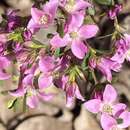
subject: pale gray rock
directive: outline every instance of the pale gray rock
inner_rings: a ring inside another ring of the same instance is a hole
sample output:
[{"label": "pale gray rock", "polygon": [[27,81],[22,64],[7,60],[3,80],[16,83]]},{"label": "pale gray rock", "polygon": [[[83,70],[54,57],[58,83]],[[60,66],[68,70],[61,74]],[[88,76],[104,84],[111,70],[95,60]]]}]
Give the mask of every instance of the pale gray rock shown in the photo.
[{"label": "pale gray rock", "polygon": [[72,127],[72,123],[70,122],[65,122],[59,121],[55,119],[46,117],[37,117],[29,119],[18,126],[16,130],[27,130],[25,129],[30,130],[73,130],[71,129]]},{"label": "pale gray rock", "polygon": [[83,105],[81,111],[81,112],[79,116],[79,118],[78,116],[74,123],[75,130],[101,130],[101,129],[96,119],[96,118],[93,117],[92,114],[87,111],[84,107]]}]

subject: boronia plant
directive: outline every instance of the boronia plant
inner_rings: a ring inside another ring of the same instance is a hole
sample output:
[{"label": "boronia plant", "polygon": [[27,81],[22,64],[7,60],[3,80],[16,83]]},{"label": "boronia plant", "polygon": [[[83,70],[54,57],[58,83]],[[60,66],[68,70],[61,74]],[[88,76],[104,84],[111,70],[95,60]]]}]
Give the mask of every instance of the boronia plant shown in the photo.
[{"label": "boronia plant", "polygon": [[[18,84],[17,89],[8,91],[8,93],[15,98],[10,101],[9,108],[13,108],[18,99],[23,99],[25,104],[26,105],[31,108],[37,107],[40,100],[48,101],[53,99],[56,95],[53,93],[47,93],[46,89],[52,86],[54,86],[64,91],[66,95],[66,106],[70,108],[75,98],[80,100],[81,103],[83,103],[85,108],[92,113],[100,115],[100,121],[101,125],[104,130],[115,130],[123,128],[127,128],[130,124],[130,113],[127,107],[124,103],[120,103],[116,100],[117,96],[116,89],[112,86],[113,78],[113,72],[120,72],[121,69],[125,60],[130,61],[130,35],[126,33],[119,23],[118,18],[119,13],[123,10],[123,2],[120,0],[65,0],[35,0],[31,10],[31,15],[27,17],[18,16],[20,10],[8,10],[0,19],[0,80],[14,79],[14,78],[18,80]],[[104,15],[108,20],[112,21],[114,29],[112,34],[105,36],[99,36],[100,29],[94,17],[100,17]],[[101,50],[94,47],[93,44],[94,40],[107,37],[111,37],[112,48],[107,51]],[[43,43],[35,39],[35,35],[41,30],[45,30],[53,26],[55,27],[55,32],[45,35],[48,39],[47,43]],[[12,64],[16,64],[19,75],[17,76],[7,70]],[[89,89],[87,94],[82,94],[81,90],[83,86],[78,82],[80,81],[86,83],[86,89],[89,83]],[[96,6],[104,7],[102,14],[96,14]],[[100,77],[104,77],[106,80],[100,80]]]}]

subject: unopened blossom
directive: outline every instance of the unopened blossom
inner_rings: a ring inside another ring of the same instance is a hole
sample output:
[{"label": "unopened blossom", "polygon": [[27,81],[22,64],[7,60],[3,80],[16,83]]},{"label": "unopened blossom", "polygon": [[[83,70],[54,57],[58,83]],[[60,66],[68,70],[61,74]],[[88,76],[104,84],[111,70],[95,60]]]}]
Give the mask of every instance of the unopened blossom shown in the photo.
[{"label": "unopened blossom", "polygon": [[125,60],[126,59],[128,61],[130,61],[130,35],[126,34],[124,34],[124,38],[123,36],[120,40],[116,41],[115,45],[116,49],[115,48],[115,53],[112,57],[111,60],[115,61],[119,63],[123,63]]},{"label": "unopened blossom", "polygon": [[101,71],[102,73],[106,78],[110,83],[112,79],[112,71],[117,72],[119,72],[122,66],[120,63],[113,61],[109,58],[103,58],[99,59],[99,61],[97,63],[97,69]]},{"label": "unopened blossom", "polygon": [[34,89],[30,89],[28,92],[27,101],[27,105],[31,108],[36,108],[38,105],[40,101],[50,101],[54,96],[54,94],[49,94],[51,93],[47,94],[43,91],[39,90],[41,89],[38,90]]},{"label": "unopened blossom", "polygon": [[6,31],[10,31],[8,32],[14,31],[14,29],[18,28],[16,27],[21,27],[22,23],[21,25],[21,19],[19,15],[18,17],[18,14],[19,10],[10,10],[10,8],[7,12],[7,22],[8,20]]},{"label": "unopened blossom", "polygon": [[32,32],[29,30],[25,30],[23,33],[24,41],[31,41],[32,37]]},{"label": "unopened blossom", "polygon": [[[29,69],[24,69],[27,67],[23,67],[21,73],[21,80],[19,81],[19,85],[17,89],[15,91],[11,91],[10,94],[15,97],[22,97],[26,94],[27,94],[26,101],[27,99],[26,103],[30,108],[34,108],[37,107],[40,101],[47,101],[51,99],[53,99],[51,98],[55,95],[51,93],[47,93],[46,94],[45,89],[38,87],[35,88],[34,82],[35,78],[35,74],[38,68],[37,69],[38,65],[36,64],[35,64]],[[46,85],[46,82],[49,80],[46,80],[45,83]],[[25,75],[25,76],[23,75],[24,73]]]},{"label": "unopened blossom", "polygon": [[117,18],[116,17],[122,9],[122,5],[120,5],[116,4],[111,10],[109,10],[108,14],[109,18],[113,20],[113,19]]},{"label": "unopened blossom", "polygon": [[98,32],[98,28],[97,25],[92,24],[90,25],[85,25],[83,24],[84,16],[82,13],[80,13],[72,15],[72,17],[69,22],[68,22],[66,26],[68,26],[66,30],[65,34],[63,38],[61,38],[59,34],[57,34],[52,38],[50,42],[51,44],[54,48],[58,48],[68,46],[72,47],[71,48],[72,53],[78,58],[81,59],[83,59],[85,55],[88,51],[88,48],[86,44],[85,46],[84,40],[87,39],[94,37],[97,33]]},{"label": "unopened blossom", "polygon": [[103,99],[98,98],[92,99],[86,102],[85,101],[85,105],[84,103],[86,109],[91,112],[94,113],[104,113],[109,115],[113,115],[117,114],[117,112],[121,111],[126,109],[126,105],[122,103],[114,103],[116,102],[117,94],[116,89],[115,91],[114,87],[109,84],[107,84],[103,93]]},{"label": "unopened blossom", "polygon": [[92,5],[88,2],[84,0],[59,0],[60,2],[61,7],[66,11],[71,14],[76,12],[79,11],[87,9],[86,8],[91,6]]},{"label": "unopened blossom", "polygon": [[79,88],[76,82],[74,81],[72,82],[70,81],[68,76],[64,76],[64,74],[60,80],[62,80],[60,82],[62,83],[58,84],[60,86],[58,87],[65,91],[66,97],[66,105],[67,107],[71,107],[74,102],[75,97],[76,98],[81,100],[84,101],[84,99],[80,92]]},{"label": "unopened blossom", "polygon": [[90,59],[89,64],[90,69],[97,69],[106,77],[107,81],[111,82],[112,78],[112,71],[117,72],[119,72],[122,66],[122,64],[111,59],[112,58],[106,57],[102,57],[98,59],[97,59],[93,57],[93,58]]},{"label": "unopened blossom", "polygon": [[129,125],[130,127],[130,112],[126,111],[125,111],[123,112],[119,115],[119,116],[115,118],[107,114],[103,114],[101,117],[101,125],[104,130],[120,130],[128,127]]},{"label": "unopened blossom", "polygon": [[31,10],[31,15],[32,17],[29,22],[27,28],[30,29],[31,32],[33,33],[41,28],[46,28],[51,24],[52,24],[53,21],[55,17],[58,5],[58,1],[56,0],[51,0],[44,5],[42,10],[35,7],[32,7]]},{"label": "unopened blossom", "polygon": [[39,86],[41,89],[44,88],[45,88],[49,86],[53,85],[53,76],[54,76],[56,71],[58,71],[60,63],[60,59],[55,59],[54,57],[48,56],[41,56],[39,62],[39,68],[42,73],[39,78],[38,80]]}]

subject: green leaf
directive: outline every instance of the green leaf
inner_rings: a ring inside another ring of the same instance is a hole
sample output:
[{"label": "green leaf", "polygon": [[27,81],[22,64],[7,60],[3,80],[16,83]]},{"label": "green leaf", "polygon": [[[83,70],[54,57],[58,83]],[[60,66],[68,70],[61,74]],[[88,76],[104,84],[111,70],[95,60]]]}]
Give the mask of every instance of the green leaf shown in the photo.
[{"label": "green leaf", "polygon": [[89,16],[86,16],[84,20],[84,24],[94,24],[94,22],[91,16],[87,15]]},{"label": "green leaf", "polygon": [[42,43],[39,41],[35,39],[32,39],[32,45],[31,43],[30,47],[35,49],[42,48],[46,48],[47,46],[47,45]]},{"label": "green leaf", "polygon": [[118,0],[118,4],[123,4],[124,0]]},{"label": "green leaf", "polygon": [[60,53],[61,51],[59,47],[58,49],[56,49],[54,54],[56,57],[60,57],[61,54]]},{"label": "green leaf", "polygon": [[64,23],[65,22],[61,21],[58,23],[57,21],[57,31],[62,38],[64,37]]},{"label": "green leaf", "polygon": [[26,112],[27,108],[26,103],[27,98],[27,94],[26,92],[23,98],[23,112]]},{"label": "green leaf", "polygon": [[17,98],[14,99],[10,100],[9,99],[8,105],[7,103],[8,109],[12,109],[17,101]]},{"label": "green leaf", "polygon": [[88,60],[90,56],[90,53],[87,53],[83,60],[82,64],[81,65],[82,69],[85,70],[89,67],[87,66],[88,64]]},{"label": "green leaf", "polygon": [[0,80],[0,87],[4,85],[4,81],[2,80]]},{"label": "green leaf", "polygon": [[103,5],[112,5],[112,0],[93,0],[97,3]]},{"label": "green leaf", "polygon": [[16,42],[23,42],[23,38],[21,32],[12,32],[14,33],[10,33],[8,39],[8,40],[12,40]]}]

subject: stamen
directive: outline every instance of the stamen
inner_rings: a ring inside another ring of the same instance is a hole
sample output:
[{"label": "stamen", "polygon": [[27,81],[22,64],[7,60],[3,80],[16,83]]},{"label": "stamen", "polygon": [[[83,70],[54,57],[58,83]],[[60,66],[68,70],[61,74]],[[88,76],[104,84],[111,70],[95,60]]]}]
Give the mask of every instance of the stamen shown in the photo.
[{"label": "stamen", "polygon": [[39,20],[39,24],[47,24],[48,22],[48,16],[47,15],[43,15]]},{"label": "stamen", "polygon": [[72,39],[76,39],[78,37],[78,33],[76,32],[72,32],[71,31],[70,36]]},{"label": "stamen", "polygon": [[75,1],[74,0],[71,0],[67,1],[67,2],[65,6],[65,9],[69,12],[71,12],[73,10],[75,3]]},{"label": "stamen", "polygon": [[109,114],[112,115],[112,107],[108,104],[104,104],[102,109],[104,113],[105,112]]}]

